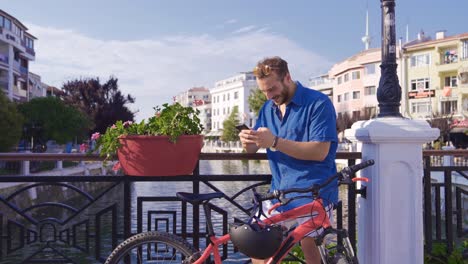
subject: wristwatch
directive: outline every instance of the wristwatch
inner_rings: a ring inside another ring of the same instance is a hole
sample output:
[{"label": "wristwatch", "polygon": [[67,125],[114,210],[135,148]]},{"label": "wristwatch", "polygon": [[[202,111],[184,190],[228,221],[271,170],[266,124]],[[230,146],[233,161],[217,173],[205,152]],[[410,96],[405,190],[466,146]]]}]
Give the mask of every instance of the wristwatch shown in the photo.
[{"label": "wristwatch", "polygon": [[277,137],[276,135],[272,144],[269,149],[272,151],[276,151],[276,147],[278,143],[279,139],[278,135]]}]

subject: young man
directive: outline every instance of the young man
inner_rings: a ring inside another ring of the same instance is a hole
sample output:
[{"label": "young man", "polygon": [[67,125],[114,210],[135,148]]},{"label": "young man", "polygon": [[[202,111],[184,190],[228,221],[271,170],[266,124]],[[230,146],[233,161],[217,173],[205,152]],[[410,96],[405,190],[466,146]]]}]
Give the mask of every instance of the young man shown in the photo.
[{"label": "young man", "polygon": [[[289,72],[287,62],[279,57],[270,57],[259,62],[254,70],[258,86],[268,99],[260,111],[256,125],[252,130],[242,130],[239,134],[243,147],[248,153],[254,153],[260,148],[266,148],[272,175],[271,191],[295,187],[305,187],[317,183],[323,183],[326,178],[336,173],[335,158],[337,146],[336,119],[335,111],[332,103],[327,96],[317,91],[304,87],[298,82],[293,81]],[[315,234],[312,234],[300,241],[308,264],[320,264],[320,254],[313,238]],[[331,184],[320,193],[329,208],[337,201],[338,189],[336,184]],[[308,198],[297,199],[286,205],[278,208],[278,211],[285,211],[310,202]],[[298,223],[302,223],[308,219],[298,219]]]}]

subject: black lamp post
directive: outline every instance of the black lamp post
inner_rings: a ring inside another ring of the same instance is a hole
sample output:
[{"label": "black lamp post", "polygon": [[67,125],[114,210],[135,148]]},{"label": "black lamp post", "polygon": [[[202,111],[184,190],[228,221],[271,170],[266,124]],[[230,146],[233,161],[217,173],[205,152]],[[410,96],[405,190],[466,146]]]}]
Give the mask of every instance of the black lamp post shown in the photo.
[{"label": "black lamp post", "polygon": [[382,54],[381,75],[377,92],[377,97],[379,109],[380,109],[378,117],[402,117],[402,116],[399,110],[401,98],[401,88],[399,84],[397,73],[396,53],[395,22],[395,0],[381,0],[382,16]]}]

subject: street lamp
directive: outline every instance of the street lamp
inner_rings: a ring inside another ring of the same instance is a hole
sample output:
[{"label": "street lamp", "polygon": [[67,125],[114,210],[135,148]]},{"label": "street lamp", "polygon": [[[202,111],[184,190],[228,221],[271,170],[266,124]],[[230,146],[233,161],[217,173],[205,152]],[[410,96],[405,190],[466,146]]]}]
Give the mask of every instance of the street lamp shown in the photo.
[{"label": "street lamp", "polygon": [[402,117],[402,116],[399,110],[401,98],[401,88],[399,84],[397,73],[396,52],[395,25],[395,0],[381,0],[382,16],[382,55],[381,74],[377,96],[379,111],[378,117]]}]

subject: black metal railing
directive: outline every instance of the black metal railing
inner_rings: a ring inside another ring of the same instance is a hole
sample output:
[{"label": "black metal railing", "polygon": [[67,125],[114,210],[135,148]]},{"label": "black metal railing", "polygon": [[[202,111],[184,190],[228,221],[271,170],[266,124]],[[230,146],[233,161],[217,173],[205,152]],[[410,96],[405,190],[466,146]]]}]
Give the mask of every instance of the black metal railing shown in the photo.
[{"label": "black metal railing", "polygon": [[[214,203],[212,207],[215,227],[220,234],[226,232],[228,223],[247,211],[248,205],[243,197],[250,195],[249,190],[254,187],[268,186],[271,176],[267,174],[212,175],[202,174],[198,166],[192,175],[164,177],[94,176],[0,176],[1,187],[0,196],[0,263],[34,263],[56,261],[79,263],[102,263],[114,247],[120,242],[134,233],[158,229],[175,233],[182,236],[199,248],[206,244],[204,219],[199,208],[178,200],[169,186],[176,186],[177,190],[196,192],[224,191],[227,198]],[[449,250],[453,250],[453,245],[466,236],[466,186],[459,186],[453,183],[451,175],[456,172],[466,178],[468,159],[468,151],[424,151],[424,181],[432,183],[424,186],[424,214],[426,253],[431,251],[434,242],[446,243]],[[351,240],[355,246],[356,238],[356,195],[359,191],[352,187],[348,189],[340,188],[340,197],[342,201],[337,208],[336,222],[339,227],[343,226],[349,230]],[[17,161],[36,161],[40,160],[53,161],[102,161],[101,157],[82,154],[64,154],[0,153],[0,160]],[[200,161],[221,160],[230,160],[257,161],[266,160],[266,154],[201,153]],[[361,153],[351,152],[337,153],[337,158],[352,166],[361,157]],[[443,173],[442,182],[431,182],[431,176],[435,173]],[[228,254],[236,254],[229,247],[223,247],[223,258],[227,258]],[[444,162],[452,162],[462,164],[455,166],[444,166]],[[139,189],[148,189],[151,183],[154,187],[148,192],[140,193]],[[342,213],[347,209],[348,213]]]},{"label": "black metal railing", "polygon": [[468,150],[456,150],[452,151],[424,151],[424,216],[425,250],[426,254],[432,252],[434,243],[442,243],[446,245],[449,254],[454,250],[454,245],[458,244],[468,239],[468,227],[466,221],[468,213],[468,187],[466,183],[468,179]]}]

